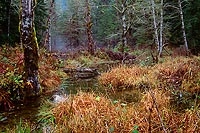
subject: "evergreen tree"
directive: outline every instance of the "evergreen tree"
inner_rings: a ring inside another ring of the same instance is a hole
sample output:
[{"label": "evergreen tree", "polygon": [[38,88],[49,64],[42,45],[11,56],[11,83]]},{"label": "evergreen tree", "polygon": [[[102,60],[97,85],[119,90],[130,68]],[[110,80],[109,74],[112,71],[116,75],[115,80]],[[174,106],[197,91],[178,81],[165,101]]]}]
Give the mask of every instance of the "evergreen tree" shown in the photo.
[{"label": "evergreen tree", "polygon": [[186,32],[187,37],[190,49],[192,49],[191,53],[192,51],[195,54],[199,53],[200,47],[200,29],[199,31],[200,27],[200,0],[189,0],[188,2],[184,2],[183,9],[184,17]]},{"label": "evergreen tree", "polygon": [[2,45],[6,43],[12,45],[19,41],[18,22],[18,11],[15,6],[15,0],[1,0],[0,3],[0,45]]},{"label": "evergreen tree", "polygon": [[[19,8],[20,2],[19,0],[3,0],[1,1],[0,2],[0,41],[0,45],[2,45],[6,43],[11,45],[13,46],[17,43],[19,43],[19,12],[20,6]],[[44,35],[46,27],[47,13],[47,4],[45,0],[37,0],[37,4],[35,7],[35,22],[38,38],[38,42],[42,43],[42,40],[41,40]]]},{"label": "evergreen tree", "polygon": [[119,33],[118,35],[119,30],[119,26],[120,24],[118,20],[117,13],[116,9],[112,6],[115,4],[115,1],[111,0],[102,0],[98,1],[95,1],[95,6],[94,6],[92,15],[93,21],[93,25],[94,36],[98,43],[109,45],[116,45],[117,41],[115,40],[119,40]]},{"label": "evergreen tree", "polygon": [[[191,51],[194,55],[195,54],[199,53],[200,45],[200,35],[199,31],[200,25],[200,10],[199,8],[200,4],[200,0],[191,1],[191,0],[189,1],[181,1],[183,12],[185,28],[186,35],[189,49],[191,49]],[[169,40],[170,44],[171,44],[178,47],[179,46],[184,44],[184,42],[182,30],[182,26],[180,16],[178,1],[176,0],[172,0],[174,1],[167,1],[168,4],[166,9],[167,17],[168,15],[167,22],[169,23],[170,27],[170,36]]]}]

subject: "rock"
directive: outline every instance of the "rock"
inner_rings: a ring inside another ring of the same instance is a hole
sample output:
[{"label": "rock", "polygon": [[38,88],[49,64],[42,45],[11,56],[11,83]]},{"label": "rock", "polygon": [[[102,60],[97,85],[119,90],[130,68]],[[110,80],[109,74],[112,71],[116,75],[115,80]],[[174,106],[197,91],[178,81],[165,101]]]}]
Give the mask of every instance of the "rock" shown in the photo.
[{"label": "rock", "polygon": [[67,100],[67,97],[66,96],[54,94],[53,97],[52,95],[53,101],[54,103],[58,103],[63,102]]}]

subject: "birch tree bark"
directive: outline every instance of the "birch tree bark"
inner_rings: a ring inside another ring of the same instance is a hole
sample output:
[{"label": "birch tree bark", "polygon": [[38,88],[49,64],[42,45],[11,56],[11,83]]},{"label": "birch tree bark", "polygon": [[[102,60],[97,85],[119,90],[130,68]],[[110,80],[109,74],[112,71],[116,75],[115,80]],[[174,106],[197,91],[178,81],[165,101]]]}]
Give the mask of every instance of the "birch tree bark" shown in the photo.
[{"label": "birch tree bark", "polygon": [[184,20],[183,13],[182,9],[181,0],[178,0],[179,8],[180,15],[181,19],[182,29],[184,41],[185,48],[187,53],[187,55],[189,50],[188,46],[186,34],[185,29]]},{"label": "birch tree bark", "polygon": [[49,16],[48,14],[47,25],[46,34],[45,39],[44,46],[49,48],[47,49],[51,52],[52,51],[51,36],[51,23],[52,19],[51,21],[52,18],[51,17],[53,13],[54,7],[54,0],[52,0],[50,3]]},{"label": "birch tree bark", "polygon": [[160,15],[160,37],[159,48],[159,52],[158,56],[161,57],[162,53],[163,45],[163,0],[161,0],[161,4]]},{"label": "birch tree bark", "polygon": [[24,76],[25,88],[26,96],[31,96],[36,95],[38,94],[40,90],[40,86],[38,76],[38,61],[39,57],[38,50],[38,45],[37,41],[35,28],[34,23],[34,9],[36,4],[36,0],[20,0],[20,23],[19,21],[20,27],[20,37],[22,42],[24,53],[24,69],[25,73]]},{"label": "birch tree bark", "polygon": [[122,35],[122,43],[121,52],[124,53],[124,49],[126,45],[127,47],[127,39],[126,35],[127,31],[126,16],[125,11],[126,13],[126,0],[122,0],[122,6],[121,4],[122,9],[121,13],[122,19],[121,17],[122,21],[122,27],[123,25]]},{"label": "birch tree bark", "polygon": [[152,13],[153,17],[154,31],[155,37],[155,41],[157,46],[158,52],[160,48],[158,33],[158,31],[156,19],[155,8],[155,4],[154,0],[151,0]]}]

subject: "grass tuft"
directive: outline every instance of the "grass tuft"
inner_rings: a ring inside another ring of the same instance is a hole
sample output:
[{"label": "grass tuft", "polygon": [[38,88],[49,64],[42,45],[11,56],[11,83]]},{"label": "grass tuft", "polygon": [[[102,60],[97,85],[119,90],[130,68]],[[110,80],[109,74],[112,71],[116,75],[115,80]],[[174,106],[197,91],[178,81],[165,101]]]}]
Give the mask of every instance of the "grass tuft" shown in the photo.
[{"label": "grass tuft", "polygon": [[126,89],[140,88],[144,83],[145,82],[144,77],[147,73],[148,75],[148,68],[144,67],[134,66],[130,68],[121,66],[116,68],[115,68],[110,71],[111,72],[103,73],[99,78],[99,80],[102,85],[106,86],[111,89],[115,91],[120,91]]},{"label": "grass tuft", "polygon": [[[156,103],[152,98],[149,92],[144,94],[141,101],[136,105],[128,105],[120,102],[112,101],[102,95],[97,95],[93,93],[87,93],[79,92],[77,95],[69,97],[68,101],[61,103],[53,108],[53,112],[56,124],[56,132],[73,132],[77,133],[104,132],[112,132],[116,133],[121,132],[131,132],[135,131],[144,132],[161,132],[163,131],[160,120],[158,116],[158,110],[161,115],[161,119],[163,120],[163,123],[168,132],[179,132],[177,131],[186,132],[198,132],[200,129],[199,125],[200,123],[198,116],[200,112],[197,110],[188,110],[183,113],[179,113],[170,109],[170,98],[168,93],[162,91],[154,90],[153,93],[156,99]],[[157,104],[158,109],[157,111],[154,104]]]}]

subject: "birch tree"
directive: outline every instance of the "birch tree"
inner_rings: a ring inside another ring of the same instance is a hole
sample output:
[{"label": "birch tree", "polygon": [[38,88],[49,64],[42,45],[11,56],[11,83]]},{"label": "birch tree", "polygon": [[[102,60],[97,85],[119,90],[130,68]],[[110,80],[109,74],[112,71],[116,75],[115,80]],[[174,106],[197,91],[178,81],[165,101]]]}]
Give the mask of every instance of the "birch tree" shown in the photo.
[{"label": "birch tree", "polygon": [[184,20],[183,13],[182,9],[181,0],[178,0],[179,7],[180,19],[181,17],[181,22],[182,28],[181,26],[184,40],[184,43],[186,51],[187,53],[189,51],[188,46],[186,34],[185,29]]},{"label": "birch tree", "polygon": [[48,14],[47,22],[47,26],[45,38],[44,46],[49,48],[47,49],[51,52],[52,51],[51,38],[51,26],[52,16],[55,9],[54,8],[54,4],[55,6],[54,0],[52,0],[50,3],[49,16]]},{"label": "birch tree", "polygon": [[34,23],[34,9],[36,4],[36,0],[20,0],[20,23],[19,21],[20,29],[20,37],[22,42],[24,53],[24,72],[25,70],[24,78],[26,95],[29,96],[36,95],[38,94],[40,90],[40,86],[38,76],[38,61],[39,57],[38,50],[38,45]]},{"label": "birch tree", "polygon": [[161,0],[161,4],[160,13],[160,39],[159,46],[159,50],[158,53],[159,51],[158,55],[160,58],[162,54],[163,44],[163,0]]},{"label": "birch tree", "polygon": [[161,0],[160,5],[161,6],[160,9],[160,27],[159,31],[160,29],[160,33],[158,36],[158,23],[156,19],[155,6],[155,1],[153,0],[151,0],[152,13],[153,17],[154,32],[155,36],[155,41],[157,46],[158,56],[161,57],[163,48],[163,9],[164,11],[163,6],[163,0]]},{"label": "birch tree", "polygon": [[126,35],[127,31],[126,16],[125,11],[126,13],[127,8],[126,5],[126,1],[128,0],[122,0],[121,6],[122,10],[121,13],[122,27],[123,27],[122,32],[122,43],[121,52],[124,53],[124,49],[126,45],[127,47],[127,39]]},{"label": "birch tree", "polygon": [[132,11],[132,13],[134,9],[134,5],[131,3],[134,1],[122,0],[119,2],[116,0],[116,6],[113,7],[117,10],[117,11],[121,21],[121,40],[122,40],[121,42],[122,44],[119,50],[120,50],[120,52],[124,53],[124,49],[127,45],[128,44],[127,39],[127,34],[130,29],[132,25],[133,20],[131,20],[129,19],[133,19],[132,18],[128,16],[130,12],[128,11]]},{"label": "birch tree", "polygon": [[159,51],[160,48],[159,40],[158,31],[157,24],[155,10],[155,4],[154,0],[151,0],[152,13],[153,17],[154,33],[155,35],[154,34],[156,44],[158,49],[159,52],[160,50]]}]

